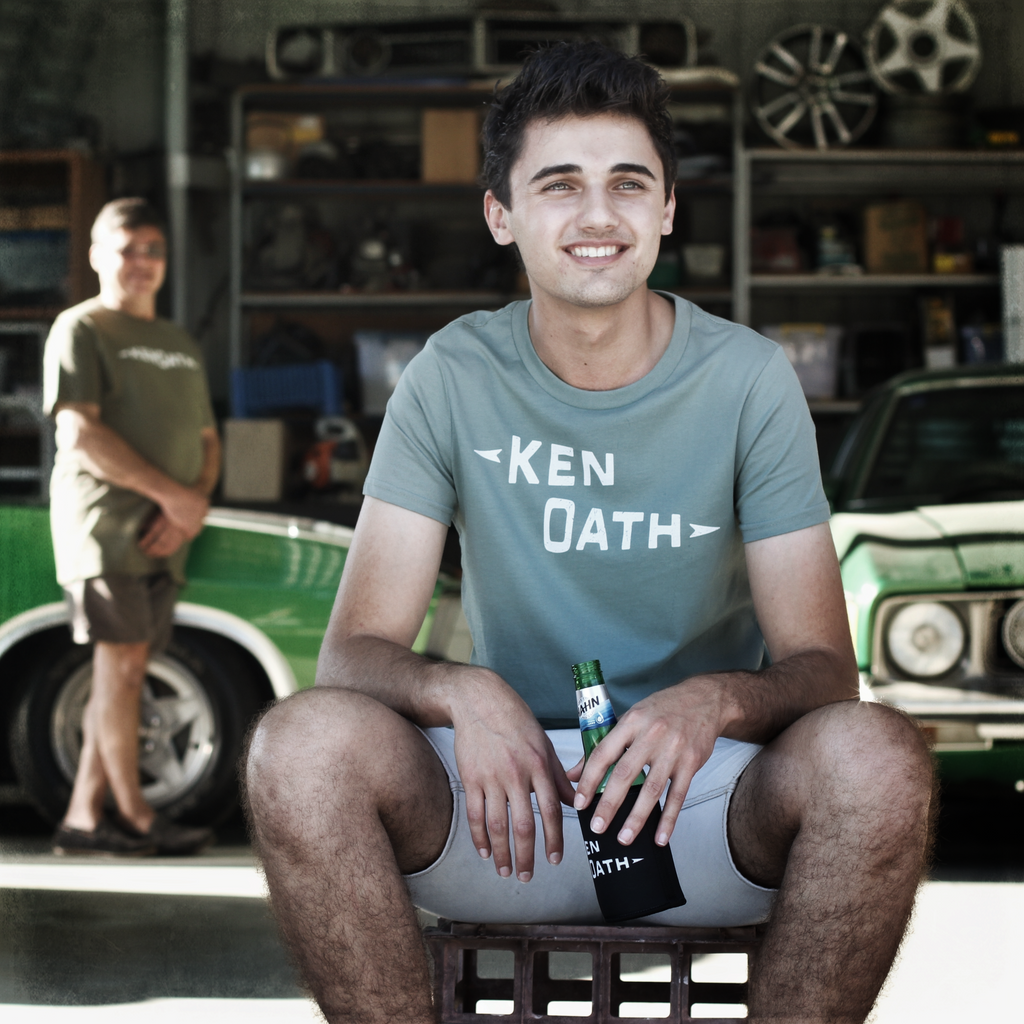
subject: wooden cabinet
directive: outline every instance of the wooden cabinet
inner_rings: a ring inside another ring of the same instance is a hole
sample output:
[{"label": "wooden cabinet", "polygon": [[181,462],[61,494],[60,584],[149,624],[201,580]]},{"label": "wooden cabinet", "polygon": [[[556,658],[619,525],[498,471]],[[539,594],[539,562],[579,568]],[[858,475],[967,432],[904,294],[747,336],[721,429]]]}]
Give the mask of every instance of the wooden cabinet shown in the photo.
[{"label": "wooden cabinet", "polygon": [[[82,153],[70,150],[19,151],[0,151],[0,245],[5,250],[0,268],[0,319],[30,320],[54,317],[60,310],[98,293],[98,280],[88,264],[89,233],[93,221],[106,197],[102,166]],[[38,277],[26,263],[34,261],[32,234],[50,236],[55,244],[50,249],[63,259],[48,279]],[[48,285],[42,288],[30,287],[36,283]],[[53,236],[64,235],[62,242]]]}]

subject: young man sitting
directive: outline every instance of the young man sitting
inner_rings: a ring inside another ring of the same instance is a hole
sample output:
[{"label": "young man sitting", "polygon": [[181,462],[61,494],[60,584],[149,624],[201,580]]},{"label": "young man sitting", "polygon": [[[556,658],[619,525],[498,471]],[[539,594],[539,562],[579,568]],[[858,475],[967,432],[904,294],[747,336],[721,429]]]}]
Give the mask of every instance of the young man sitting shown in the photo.
[{"label": "young man sitting", "polygon": [[[929,754],[914,724],[888,707],[858,701],[858,678],[806,401],[782,350],[751,331],[645,286],[664,236],[672,231],[674,163],[664,85],[649,66],[594,44],[561,44],[534,54],[494,103],[485,126],[485,218],[497,243],[517,246],[530,282],[531,300],[463,317],[435,335],[402,377],[388,408],[318,669],[318,686],[272,708],[254,734],[248,759],[249,806],[278,921],[328,1021],[434,1021],[427,970],[414,906],[454,919],[484,922],[601,922],[575,810],[597,801],[593,828],[601,832],[645,764],[648,780],[618,839],[627,845],[664,793],[657,841],[670,844],[687,905],[644,919],[648,923],[704,926],[770,923],[749,984],[752,1019],[861,1022],[869,1012],[901,940],[925,861],[932,787]],[[448,524],[460,532],[464,572],[462,599],[475,646],[471,664],[434,663],[409,651],[431,599]],[[620,721],[583,767],[570,665],[600,658]],[[595,790],[614,762],[612,778],[599,799]]]}]

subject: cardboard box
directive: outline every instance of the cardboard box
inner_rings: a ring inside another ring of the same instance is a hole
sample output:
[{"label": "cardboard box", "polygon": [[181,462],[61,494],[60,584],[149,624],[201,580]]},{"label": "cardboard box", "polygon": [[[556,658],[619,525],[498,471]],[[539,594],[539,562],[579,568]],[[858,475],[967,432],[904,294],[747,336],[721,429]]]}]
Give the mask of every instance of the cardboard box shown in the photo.
[{"label": "cardboard box", "polygon": [[422,114],[421,137],[421,177],[423,182],[440,183],[475,184],[479,173],[480,154],[479,131],[479,112],[474,109],[425,109]]},{"label": "cardboard box", "polygon": [[928,248],[927,215],[923,205],[914,201],[904,200],[870,205],[866,208],[864,218],[864,255],[867,272],[877,274],[915,274],[928,272]]},{"label": "cardboard box", "polygon": [[283,497],[286,462],[286,423],[279,419],[227,419],[224,424],[224,467],[222,490],[225,501],[279,501]]}]

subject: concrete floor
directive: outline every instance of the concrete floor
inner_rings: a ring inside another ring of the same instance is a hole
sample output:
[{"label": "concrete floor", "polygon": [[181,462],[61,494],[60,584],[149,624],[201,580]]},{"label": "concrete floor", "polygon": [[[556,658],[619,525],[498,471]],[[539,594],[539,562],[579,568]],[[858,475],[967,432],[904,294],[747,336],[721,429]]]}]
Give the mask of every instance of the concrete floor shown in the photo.
[{"label": "concrete floor", "polygon": [[[82,1024],[146,1020],[147,1024],[186,1021],[190,1024],[305,1024],[322,1019],[302,990],[282,948],[263,896],[263,882],[239,829],[222,834],[221,843],[202,856],[187,860],[107,861],[52,857],[44,830],[37,823],[18,826],[3,807],[4,824],[0,829],[0,1019],[7,1024]],[[944,1024],[1021,1019],[1020,966],[1024,958],[1024,855],[1015,863],[945,865],[922,891],[912,931],[872,1019],[877,1024]]]}]

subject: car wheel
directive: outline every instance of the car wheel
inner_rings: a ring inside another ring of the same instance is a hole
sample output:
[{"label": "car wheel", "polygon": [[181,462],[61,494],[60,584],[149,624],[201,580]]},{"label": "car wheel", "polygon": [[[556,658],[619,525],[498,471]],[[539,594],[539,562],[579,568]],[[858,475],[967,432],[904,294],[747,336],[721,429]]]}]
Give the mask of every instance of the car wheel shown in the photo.
[{"label": "car wheel", "polygon": [[[170,817],[205,824],[221,821],[237,804],[236,764],[248,724],[262,702],[250,670],[228,642],[199,630],[177,627],[168,649],[150,659],[141,702],[139,732],[140,781],[145,800]],[[10,746],[17,778],[28,795],[46,817],[55,822],[64,816],[82,745],[82,715],[92,687],[92,647],[76,645],[63,636],[37,651],[13,716]]]}]

